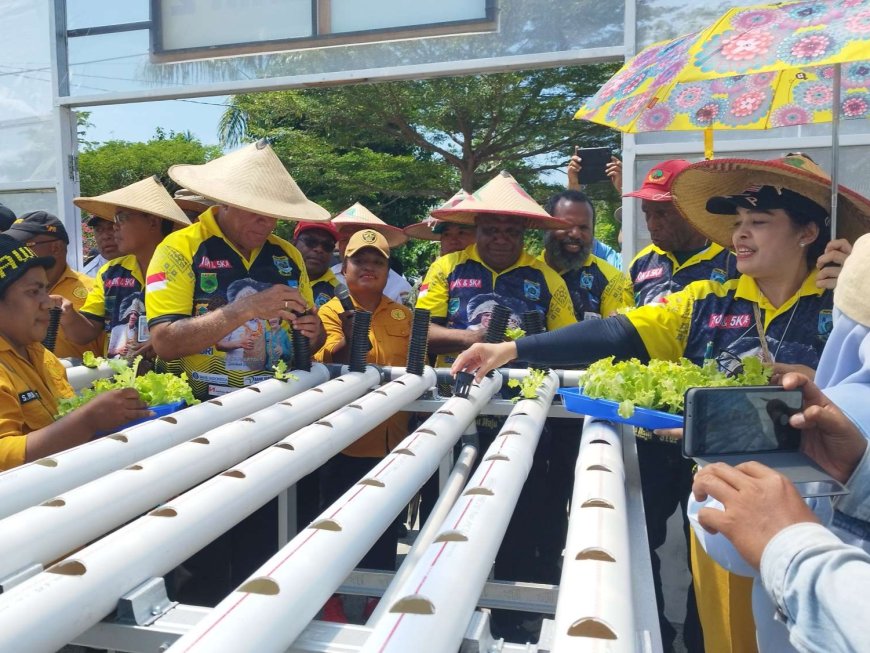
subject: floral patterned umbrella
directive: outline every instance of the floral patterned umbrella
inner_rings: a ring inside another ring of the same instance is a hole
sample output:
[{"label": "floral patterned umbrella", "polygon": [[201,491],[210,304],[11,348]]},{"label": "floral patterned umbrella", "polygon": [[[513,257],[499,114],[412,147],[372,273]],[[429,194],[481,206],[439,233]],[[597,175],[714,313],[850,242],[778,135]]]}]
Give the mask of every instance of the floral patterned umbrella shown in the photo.
[{"label": "floral patterned umbrella", "polygon": [[[627,132],[705,129],[706,155],[712,157],[712,131],[718,129],[761,129],[824,122],[838,123],[839,119],[870,118],[870,0],[804,0],[731,9],[710,27],[702,31],[652,45],[631,60],[576,112],[575,118],[589,120]],[[835,165],[832,176],[836,179],[836,134],[835,130]],[[835,199],[831,215],[836,215]]]}]

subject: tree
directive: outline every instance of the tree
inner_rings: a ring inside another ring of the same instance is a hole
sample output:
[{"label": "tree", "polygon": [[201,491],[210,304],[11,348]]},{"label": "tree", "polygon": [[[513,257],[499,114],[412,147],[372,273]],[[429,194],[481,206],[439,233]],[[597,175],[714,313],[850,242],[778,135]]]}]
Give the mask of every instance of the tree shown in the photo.
[{"label": "tree", "polygon": [[[619,135],[604,127],[571,119],[575,110],[617,70],[615,63],[590,66],[505,73],[454,78],[362,85],[331,89],[314,89],[233,96],[220,124],[222,144],[231,145],[266,137],[307,195],[336,213],[358,200],[387,222],[401,226],[423,219],[428,211],[462,187],[473,191],[503,168],[541,202],[560,185],[547,179],[546,173],[563,167],[573,145],[618,147]],[[416,273],[418,251],[402,259]]]},{"label": "tree", "polygon": [[83,196],[94,196],[123,187],[152,175],[157,175],[169,192],[174,193],[179,187],[168,176],[167,171],[171,165],[179,163],[201,164],[222,154],[219,146],[206,146],[188,133],[166,132],[158,127],[154,137],[145,143],[114,140],[87,148],[79,154],[80,187]]}]

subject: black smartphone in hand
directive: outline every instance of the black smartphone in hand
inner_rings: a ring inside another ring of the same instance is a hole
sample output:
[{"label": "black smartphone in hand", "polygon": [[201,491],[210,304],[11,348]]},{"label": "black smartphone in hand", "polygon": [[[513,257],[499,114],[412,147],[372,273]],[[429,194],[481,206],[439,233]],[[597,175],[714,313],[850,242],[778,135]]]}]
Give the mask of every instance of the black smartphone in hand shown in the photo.
[{"label": "black smartphone in hand", "polygon": [[612,152],[610,148],[604,147],[595,147],[593,148],[575,148],[575,155],[581,157],[581,162],[580,183],[585,184],[593,183],[610,180],[605,171],[606,165],[611,162]]}]

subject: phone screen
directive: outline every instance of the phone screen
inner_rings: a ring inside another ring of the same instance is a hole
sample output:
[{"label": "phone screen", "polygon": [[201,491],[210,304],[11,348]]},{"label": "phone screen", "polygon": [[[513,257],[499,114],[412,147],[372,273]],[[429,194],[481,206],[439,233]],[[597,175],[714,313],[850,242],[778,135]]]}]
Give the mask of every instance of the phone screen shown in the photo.
[{"label": "phone screen", "polygon": [[580,181],[584,184],[605,181],[609,180],[606,174],[605,169],[606,164],[611,162],[612,153],[610,149],[606,147],[597,147],[595,148],[579,148],[575,150],[576,155],[581,158],[581,164]]},{"label": "phone screen", "polygon": [[802,393],[798,390],[786,390],[778,386],[753,387],[693,388],[686,393],[686,428],[684,449],[687,456],[695,456],[780,451],[797,451],[801,438],[800,431],[789,425],[789,417],[802,409]]}]

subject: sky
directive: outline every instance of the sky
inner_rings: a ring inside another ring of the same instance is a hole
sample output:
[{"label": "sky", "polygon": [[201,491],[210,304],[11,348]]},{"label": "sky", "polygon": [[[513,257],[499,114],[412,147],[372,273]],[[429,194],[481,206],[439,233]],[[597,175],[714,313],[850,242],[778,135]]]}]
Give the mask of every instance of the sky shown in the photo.
[{"label": "sky", "polygon": [[218,144],[218,124],[224,109],[225,96],[204,98],[193,100],[178,100],[92,107],[82,109],[91,112],[89,120],[93,125],[86,133],[86,140],[100,142],[116,139],[132,141],[148,141],[155,133],[156,128],[161,127],[167,132],[171,131],[180,132],[190,130],[203,144]]}]

